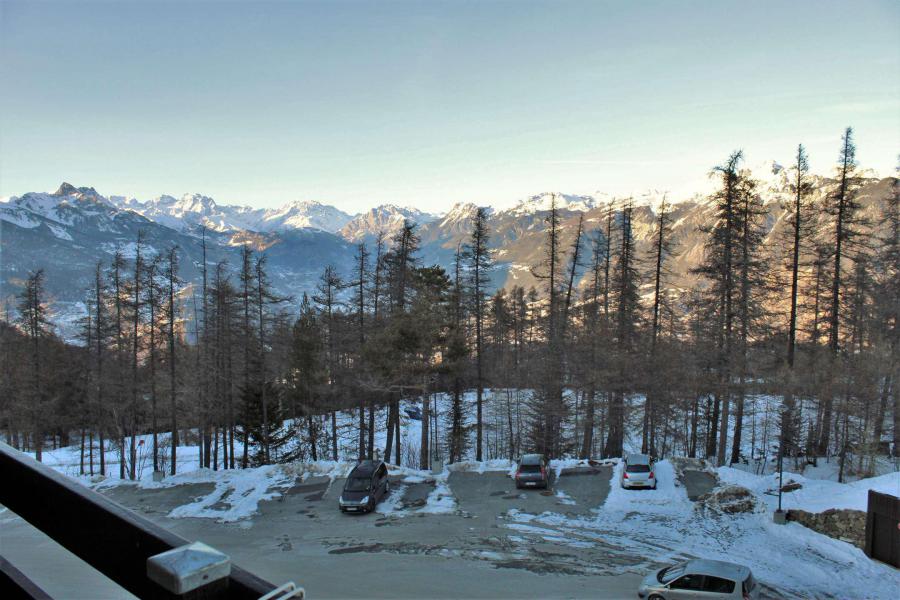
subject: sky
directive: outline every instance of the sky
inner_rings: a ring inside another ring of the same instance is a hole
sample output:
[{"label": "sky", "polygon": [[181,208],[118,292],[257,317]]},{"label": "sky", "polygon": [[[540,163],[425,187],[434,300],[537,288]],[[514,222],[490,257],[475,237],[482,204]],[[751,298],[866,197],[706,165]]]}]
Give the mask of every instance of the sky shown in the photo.
[{"label": "sky", "polygon": [[771,159],[788,165],[798,143],[807,145],[813,171],[827,174],[836,162],[843,128],[854,126],[860,165],[884,175],[894,174],[900,149],[900,1],[684,2],[339,1],[321,2],[61,2],[0,0],[0,197],[56,189],[62,181],[96,188],[99,193],[148,199],[163,194],[204,193],[220,203],[272,207],[296,200],[319,200],[353,213],[387,202],[437,212],[461,201],[504,207],[523,197],[543,192],[627,194],[655,188],[683,197],[704,184],[706,173],[735,149],[743,149],[750,165]]}]

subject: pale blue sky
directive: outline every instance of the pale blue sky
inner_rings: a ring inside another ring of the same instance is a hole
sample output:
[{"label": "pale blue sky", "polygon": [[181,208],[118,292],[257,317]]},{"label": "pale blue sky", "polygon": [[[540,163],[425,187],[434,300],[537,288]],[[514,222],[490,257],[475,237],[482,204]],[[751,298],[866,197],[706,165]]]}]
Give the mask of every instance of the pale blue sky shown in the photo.
[{"label": "pale blue sky", "polygon": [[848,2],[177,2],[27,2],[0,0],[0,196],[55,189],[61,180],[144,199],[167,193],[202,192],[221,202],[271,206],[298,199],[317,199],[354,212],[386,201],[440,211],[458,200],[505,206],[523,196],[544,191],[625,193],[646,188],[669,189],[677,195],[694,188],[709,169],[735,148],[743,148],[751,164],[771,158],[787,164],[798,141],[808,145],[814,171],[825,171],[836,160],[842,127],[855,126],[861,164],[889,175],[900,151],[900,4],[897,0]]}]

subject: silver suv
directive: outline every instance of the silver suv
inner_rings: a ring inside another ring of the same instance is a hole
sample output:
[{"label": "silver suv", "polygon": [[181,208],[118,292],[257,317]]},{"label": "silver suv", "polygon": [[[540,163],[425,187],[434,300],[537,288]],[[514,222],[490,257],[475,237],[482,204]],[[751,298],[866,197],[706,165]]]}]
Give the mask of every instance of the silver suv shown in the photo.
[{"label": "silver suv", "polygon": [[712,560],[695,559],[687,562],[665,568],[644,578],[638,590],[639,598],[649,600],[680,600],[715,599],[758,600],[760,590],[748,567],[736,564]]}]

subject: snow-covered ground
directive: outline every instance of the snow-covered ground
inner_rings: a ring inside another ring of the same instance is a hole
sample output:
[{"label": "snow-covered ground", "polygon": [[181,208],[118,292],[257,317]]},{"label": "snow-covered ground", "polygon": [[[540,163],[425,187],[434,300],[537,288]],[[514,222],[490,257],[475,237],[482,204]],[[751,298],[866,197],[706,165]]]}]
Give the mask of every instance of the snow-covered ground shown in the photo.
[{"label": "snow-covered ground", "polygon": [[[737,515],[719,515],[697,510],[675,478],[674,470],[667,460],[655,466],[658,482],[657,490],[626,491],[618,485],[622,465],[617,465],[613,472],[610,492],[604,504],[596,509],[591,517],[578,517],[550,512],[530,514],[510,510],[508,528],[517,534],[529,532],[582,544],[598,543],[612,544],[636,553],[655,563],[673,563],[692,557],[731,561],[749,566],[759,580],[782,595],[800,598],[895,598],[900,587],[900,572],[866,557],[861,550],[847,543],[829,538],[795,523],[775,525],[769,510]],[[858,507],[857,497],[870,487],[900,491],[900,474],[894,473],[854,484],[816,483],[804,508],[851,504]],[[763,493],[772,479],[734,470],[719,469],[720,476],[750,488],[758,499],[769,501]]]},{"label": "snow-covered ground", "polygon": [[[866,511],[868,491],[872,490],[900,497],[900,473],[896,472],[842,484],[829,480],[808,478],[798,474],[785,472],[783,481],[786,485],[792,482],[802,485],[798,490],[782,493],[782,509],[800,509],[810,512],[822,512],[829,509],[850,509]],[[716,470],[721,481],[736,484],[750,489],[773,510],[777,507],[777,494],[779,478],[777,473],[760,476],[742,470],[729,467],[721,467]]]},{"label": "snow-covered ground", "polygon": [[[536,542],[555,544],[586,554],[602,551],[618,555],[626,572],[638,572],[691,557],[723,559],[748,565],[769,590],[787,597],[838,597],[893,598],[900,587],[900,573],[865,556],[858,548],[815,532],[795,523],[779,526],[772,522],[778,482],[771,457],[759,453],[759,460],[714,470],[720,481],[748,488],[759,502],[757,512],[728,515],[699,510],[680,483],[674,466],[667,460],[656,463],[657,490],[630,491],[620,488],[621,464],[615,460],[602,462],[612,470],[608,496],[585,508],[561,488],[551,491],[556,508],[542,513],[511,509],[496,517],[510,544],[520,548]],[[243,470],[200,470],[197,446],[178,447],[178,474],[154,483],[152,479],[149,436],[139,437],[138,482],[118,480],[118,450],[107,450],[107,479],[79,475],[80,447],[74,446],[44,452],[44,463],[101,491],[123,485],[146,491],[192,484],[207,484],[198,493],[166,513],[172,519],[197,518],[252,527],[262,502],[280,499],[288,489],[313,477],[330,482],[346,476],[355,463],[357,414],[349,411],[338,414],[340,461],[295,462]],[[384,518],[425,517],[472,517],[463,511],[451,477],[456,472],[511,475],[517,466],[507,458],[499,456],[496,434],[486,430],[485,446],[489,460],[478,462],[471,459],[444,467],[438,473],[416,469],[422,422],[405,413],[420,402],[403,401],[401,439],[404,466],[390,466],[394,490],[376,509]],[[795,473],[787,463],[784,481],[802,484],[799,489],[783,494],[783,508],[820,512],[834,507],[865,510],[868,489],[900,495],[900,473],[893,462],[881,460],[876,477],[836,483],[834,461]],[[745,442],[764,449],[768,442],[762,415],[752,412]],[[423,502],[408,506],[402,502],[406,490],[420,484],[431,486]],[[550,462],[557,481],[565,470],[587,466],[583,460],[565,459]],[[450,398],[438,395],[435,402],[441,439]],[[640,441],[633,429],[629,433],[626,451]],[[385,430],[376,431],[376,447],[384,448]],[[772,400],[761,396],[753,401],[754,411]],[[160,435],[160,443],[167,452],[168,435]],[[377,422],[383,427],[386,414],[379,412]],[[474,394],[466,394],[466,401],[474,403]]]}]

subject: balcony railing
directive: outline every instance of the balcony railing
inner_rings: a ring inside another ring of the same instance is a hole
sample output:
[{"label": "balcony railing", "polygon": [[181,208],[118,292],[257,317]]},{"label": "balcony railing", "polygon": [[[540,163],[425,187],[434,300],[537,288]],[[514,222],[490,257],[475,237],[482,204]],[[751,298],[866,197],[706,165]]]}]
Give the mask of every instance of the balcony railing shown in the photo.
[{"label": "balcony railing", "polygon": [[[174,593],[148,577],[148,559],[164,552],[188,545],[189,541],[157,525],[90,489],[68,478],[5,444],[0,443],[0,503],[25,520],[129,592],[140,598],[199,598],[219,600],[256,600],[276,590],[274,585],[234,565],[220,578],[211,577],[199,587],[182,594]],[[49,598],[24,574],[0,556],[0,598]],[[278,593],[277,597],[302,597],[302,591],[289,596]]]}]

